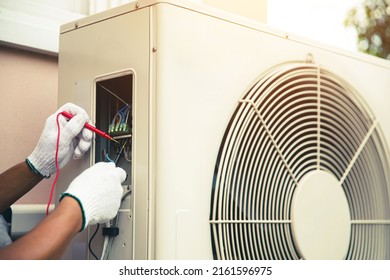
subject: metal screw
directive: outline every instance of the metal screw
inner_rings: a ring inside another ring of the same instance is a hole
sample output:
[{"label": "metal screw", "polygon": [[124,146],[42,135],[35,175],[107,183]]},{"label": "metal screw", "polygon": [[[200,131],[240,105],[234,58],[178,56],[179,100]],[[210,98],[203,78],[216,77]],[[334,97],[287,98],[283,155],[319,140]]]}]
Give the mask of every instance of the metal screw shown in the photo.
[{"label": "metal screw", "polygon": [[140,5],[137,1],[135,4],[135,8],[137,9],[141,6]]},{"label": "metal screw", "polygon": [[79,26],[78,22],[75,23],[75,28],[77,29]]},{"label": "metal screw", "polygon": [[152,50],[152,52],[157,52],[157,48],[155,47],[153,47]]},{"label": "metal screw", "polygon": [[309,52],[306,56],[306,63],[312,63],[313,61],[313,55],[310,53]]}]

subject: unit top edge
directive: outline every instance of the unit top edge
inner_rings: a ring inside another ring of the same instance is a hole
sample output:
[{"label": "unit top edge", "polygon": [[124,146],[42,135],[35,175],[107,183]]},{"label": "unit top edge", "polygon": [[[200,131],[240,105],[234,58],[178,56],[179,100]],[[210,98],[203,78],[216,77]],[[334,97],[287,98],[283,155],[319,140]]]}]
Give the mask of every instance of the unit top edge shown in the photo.
[{"label": "unit top edge", "polygon": [[208,7],[201,4],[183,0],[138,0],[140,1],[135,1],[112,8],[104,11],[75,20],[69,22],[61,25],[60,30],[60,34],[65,33],[79,28],[85,26],[101,21],[139,10],[160,4],[165,4],[172,5],[184,8],[198,11],[204,9],[208,10]]}]

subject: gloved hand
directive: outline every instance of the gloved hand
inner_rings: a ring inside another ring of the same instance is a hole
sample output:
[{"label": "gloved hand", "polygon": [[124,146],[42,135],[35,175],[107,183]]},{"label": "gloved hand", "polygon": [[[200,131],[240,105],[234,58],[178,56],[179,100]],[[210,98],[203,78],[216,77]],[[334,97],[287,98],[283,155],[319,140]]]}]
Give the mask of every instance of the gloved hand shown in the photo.
[{"label": "gloved hand", "polygon": [[78,202],[81,208],[83,219],[81,230],[90,225],[107,222],[115,217],[119,209],[123,192],[121,184],[126,178],[126,173],[122,168],[116,167],[114,163],[110,162],[99,162],[86,170],[74,179],[66,191],[61,195],[61,199],[66,196],[74,197]]},{"label": "gloved hand", "polygon": [[26,161],[34,171],[48,178],[52,174],[56,172],[55,157],[58,133],[56,120],[59,113],[65,111],[75,116],[69,120],[60,114],[58,119],[60,128],[60,138],[58,154],[58,162],[60,168],[64,167],[73,155],[74,158],[79,158],[90,148],[92,140],[93,134],[90,130],[83,128],[86,122],[90,122],[89,117],[85,110],[72,103],[67,103],[61,107],[53,114],[47,118],[44,128],[37,145],[33,152],[26,160]]}]

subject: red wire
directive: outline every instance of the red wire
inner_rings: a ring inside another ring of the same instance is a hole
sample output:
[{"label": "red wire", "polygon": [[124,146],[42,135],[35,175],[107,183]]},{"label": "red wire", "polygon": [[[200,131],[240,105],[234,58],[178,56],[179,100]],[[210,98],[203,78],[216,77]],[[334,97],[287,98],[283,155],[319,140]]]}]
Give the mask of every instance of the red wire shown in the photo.
[{"label": "red wire", "polygon": [[49,213],[49,210],[52,200],[55,187],[59,176],[60,170],[60,168],[58,162],[58,155],[60,139],[60,130],[59,119],[60,113],[59,113],[56,118],[57,128],[58,133],[57,136],[56,147],[55,156],[56,174],[52,184],[51,189],[50,195],[46,210],[46,215],[50,214]]}]

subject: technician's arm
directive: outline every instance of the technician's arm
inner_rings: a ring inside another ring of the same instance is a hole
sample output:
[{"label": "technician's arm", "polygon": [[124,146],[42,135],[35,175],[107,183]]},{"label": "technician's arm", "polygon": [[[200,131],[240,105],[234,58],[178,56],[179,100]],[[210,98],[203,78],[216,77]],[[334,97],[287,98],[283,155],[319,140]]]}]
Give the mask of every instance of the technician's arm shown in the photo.
[{"label": "technician's arm", "polygon": [[83,230],[89,225],[105,222],[115,217],[118,211],[123,193],[122,184],[126,177],[126,173],[123,169],[116,167],[114,163],[100,162],[89,168],[76,177],[62,195],[59,205],[36,227],[30,232],[6,247],[0,250],[0,259],[56,259],[60,257],[71,240],[76,233]]},{"label": "technician's arm", "polygon": [[70,241],[80,229],[82,224],[82,213],[79,205],[77,201],[70,197],[65,197],[52,213],[30,232],[14,242],[10,245],[0,250],[0,259],[26,259],[30,260],[35,259],[57,259],[61,257]]},{"label": "technician's arm", "polygon": [[90,120],[85,110],[72,103],[67,103],[61,107],[53,114],[47,118],[45,125],[37,145],[26,161],[30,166],[23,162],[11,168],[0,175],[0,213],[7,209],[10,205],[30,190],[45,177],[49,177],[57,171],[56,168],[55,158],[58,133],[57,124],[57,117],[59,113],[65,111],[75,116],[69,121],[60,115],[58,119],[60,130],[60,146],[58,149],[58,163],[61,168],[67,164],[71,157],[79,158],[89,149],[92,139],[92,133],[89,129],[84,129],[84,124]]},{"label": "technician's arm", "polygon": [[58,163],[61,168],[65,166],[72,156],[79,159],[89,148],[92,140],[92,133],[89,129],[84,129],[84,124],[90,120],[85,110],[72,103],[67,103],[61,107],[53,114],[47,118],[45,125],[37,145],[26,161],[30,166],[23,162],[11,168],[0,175],[0,213],[7,209],[10,205],[30,190],[45,177],[49,177],[57,171],[56,168],[55,158],[58,133],[57,124],[57,117],[59,113],[65,111],[75,116],[69,121],[60,115],[58,119],[60,130],[60,146],[58,149]]},{"label": "technician's arm", "polygon": [[29,191],[38,183],[44,178],[39,175],[32,172],[24,161],[9,169],[1,174],[0,175],[0,213],[3,212],[17,200]]}]

